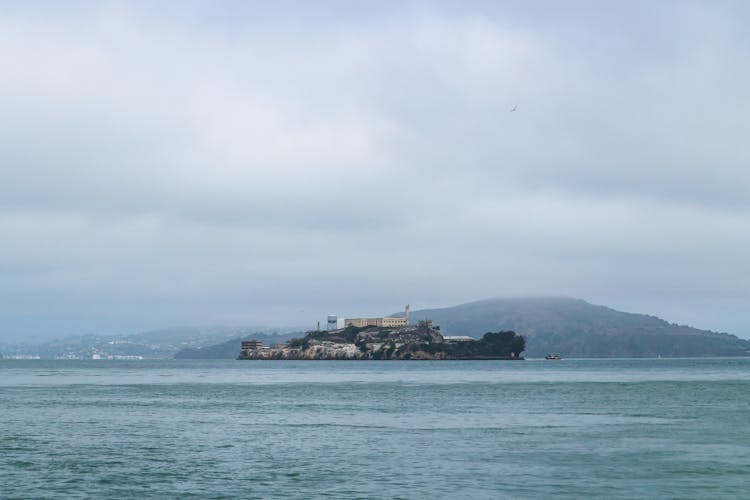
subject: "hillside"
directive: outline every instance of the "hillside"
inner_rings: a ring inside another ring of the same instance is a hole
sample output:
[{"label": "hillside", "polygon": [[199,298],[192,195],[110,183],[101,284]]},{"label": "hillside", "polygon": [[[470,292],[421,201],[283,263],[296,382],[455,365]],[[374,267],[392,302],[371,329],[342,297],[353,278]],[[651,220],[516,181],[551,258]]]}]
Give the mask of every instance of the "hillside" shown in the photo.
[{"label": "hillside", "polygon": [[750,342],[725,333],[718,333],[670,323],[654,316],[621,312],[602,306],[593,305],[583,300],[568,298],[525,298],[521,299],[490,299],[439,309],[420,310],[412,312],[412,321],[431,319],[437,324],[445,335],[469,335],[477,338],[490,331],[513,330],[523,335],[527,340],[525,356],[540,357],[551,352],[567,357],[657,357],[750,356]]}]

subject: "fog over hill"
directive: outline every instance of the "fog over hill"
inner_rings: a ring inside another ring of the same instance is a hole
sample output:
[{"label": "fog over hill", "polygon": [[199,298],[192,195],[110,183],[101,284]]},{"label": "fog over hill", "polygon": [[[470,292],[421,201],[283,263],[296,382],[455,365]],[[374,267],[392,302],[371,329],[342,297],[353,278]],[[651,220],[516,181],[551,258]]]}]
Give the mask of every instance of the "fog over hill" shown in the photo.
[{"label": "fog over hill", "polygon": [[526,357],[539,357],[551,352],[570,357],[613,357],[742,356],[750,354],[750,342],[729,334],[697,329],[689,326],[673,324],[654,316],[623,312],[577,299],[561,297],[540,298],[500,298],[483,300],[444,308],[412,311],[412,321],[431,318],[446,335],[469,335],[478,338],[487,331],[512,330],[525,336],[527,340]]},{"label": "fog over hill", "polygon": [[[232,343],[234,338],[235,351],[239,350],[239,339],[259,336],[269,342],[282,342],[291,337],[290,332],[299,331],[299,328],[276,328],[256,326],[194,326],[192,327],[176,327],[122,335],[91,334],[66,337],[38,343],[0,343],[0,353],[11,357],[24,356],[36,356],[46,359],[60,358],[75,359],[86,359],[97,353],[101,357],[133,356],[151,359],[162,359],[171,358],[178,352],[185,352],[184,357],[201,357],[205,358],[220,357],[236,357],[236,352],[231,355],[217,355],[216,344],[220,342]],[[199,353],[199,356],[191,356],[191,352]]]},{"label": "fog over hill", "polygon": [[[653,315],[627,313],[578,299],[561,297],[541,298],[494,298],[443,308],[416,310],[411,313],[412,324],[421,319],[432,319],[444,335],[468,335],[478,338],[489,331],[512,330],[527,338],[525,357],[540,357],[552,352],[565,357],[668,357],[750,356],[750,342],[731,335],[670,323]],[[238,353],[240,339],[261,338],[267,344],[283,342],[293,335],[301,335],[300,328],[222,327],[216,326],[166,329],[127,335],[87,335],[56,340],[34,345],[0,345],[0,352],[9,356],[36,355],[44,358],[65,357],[86,357],[96,353],[105,356],[142,356],[146,358],[168,358],[176,355],[181,358],[234,358]],[[402,311],[393,316],[404,316]]]}]

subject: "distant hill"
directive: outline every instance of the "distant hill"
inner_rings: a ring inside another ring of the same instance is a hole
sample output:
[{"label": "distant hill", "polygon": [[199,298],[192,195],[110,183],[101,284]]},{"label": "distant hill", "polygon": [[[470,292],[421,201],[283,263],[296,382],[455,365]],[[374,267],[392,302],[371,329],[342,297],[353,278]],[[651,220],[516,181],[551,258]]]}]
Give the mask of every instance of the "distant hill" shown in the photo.
[{"label": "distant hill", "polygon": [[174,359],[236,359],[240,352],[241,341],[245,340],[256,339],[261,341],[264,345],[271,346],[288,341],[292,338],[304,336],[303,332],[294,332],[282,334],[254,334],[232,339],[222,343],[208,346],[193,348],[183,348],[174,355]]},{"label": "distant hill", "polygon": [[205,326],[207,327],[180,327],[123,335],[84,335],[46,341],[40,344],[3,345],[3,351],[7,356],[28,355],[40,356],[45,359],[58,358],[83,359],[89,358],[95,353],[104,358],[111,356],[140,356],[146,359],[170,359],[180,350],[210,346],[233,339],[242,338],[258,335],[272,335],[280,331],[287,332],[294,329],[274,329],[258,327]]},{"label": "distant hill", "polygon": [[[583,300],[568,298],[520,298],[516,299],[490,299],[439,309],[418,310],[411,313],[412,322],[421,319],[432,319],[445,335],[468,335],[478,338],[488,331],[512,330],[523,335],[527,340],[525,357],[540,357],[550,353],[556,353],[564,357],[657,357],[750,356],[750,342],[725,333],[718,333],[670,323],[654,316],[621,312],[610,308],[591,304]],[[393,316],[404,316],[401,312]]]}]

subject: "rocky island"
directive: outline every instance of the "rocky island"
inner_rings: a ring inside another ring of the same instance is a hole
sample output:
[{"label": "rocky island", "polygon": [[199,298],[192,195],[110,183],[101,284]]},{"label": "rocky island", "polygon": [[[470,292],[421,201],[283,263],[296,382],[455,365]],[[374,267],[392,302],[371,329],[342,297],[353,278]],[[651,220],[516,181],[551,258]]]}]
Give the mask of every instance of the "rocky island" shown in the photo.
[{"label": "rocky island", "polygon": [[479,340],[468,337],[443,337],[438,327],[433,327],[430,321],[421,321],[415,326],[384,327],[380,326],[358,327],[354,326],[333,330],[307,332],[304,337],[292,339],[285,344],[265,348],[260,341],[254,340],[242,342],[242,348],[238,359],[249,360],[474,360],[478,359],[515,360],[524,359],[520,355],[525,349],[525,338],[511,331],[488,332]]}]

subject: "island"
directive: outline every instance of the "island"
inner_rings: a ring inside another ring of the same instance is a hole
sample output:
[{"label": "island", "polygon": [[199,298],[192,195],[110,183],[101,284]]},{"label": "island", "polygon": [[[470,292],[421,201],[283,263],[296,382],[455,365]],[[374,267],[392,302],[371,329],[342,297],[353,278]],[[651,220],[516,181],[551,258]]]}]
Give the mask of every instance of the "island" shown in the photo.
[{"label": "island", "polygon": [[264,346],[260,340],[243,341],[238,359],[245,360],[523,360],[521,354],[525,348],[525,338],[512,331],[487,332],[481,339],[464,336],[443,336],[438,327],[434,327],[430,321],[419,321],[417,325],[407,325],[394,327],[372,326],[359,327],[350,325],[342,329],[309,331],[302,337],[272,347]]}]

